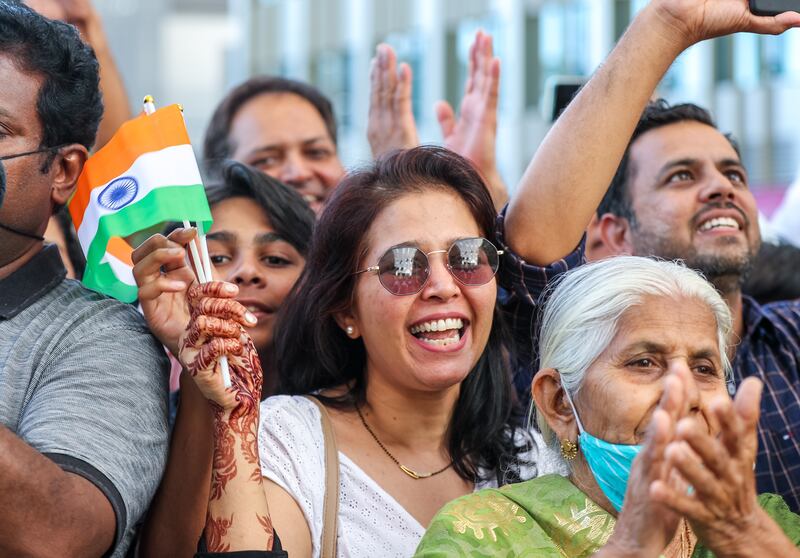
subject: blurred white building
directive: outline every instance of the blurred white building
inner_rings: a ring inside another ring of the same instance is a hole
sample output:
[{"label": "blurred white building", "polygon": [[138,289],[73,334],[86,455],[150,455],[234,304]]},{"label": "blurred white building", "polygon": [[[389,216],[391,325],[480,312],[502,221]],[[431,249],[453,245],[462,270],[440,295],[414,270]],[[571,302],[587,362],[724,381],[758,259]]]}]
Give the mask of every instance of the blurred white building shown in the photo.
[{"label": "blurred white building", "polygon": [[[441,98],[455,104],[460,98],[466,71],[468,48],[478,27],[492,33],[502,64],[498,152],[502,171],[510,186],[516,182],[547,129],[549,121],[543,117],[542,102],[551,75],[590,75],[646,0],[174,0],[156,3],[151,0],[107,0],[98,3],[105,16],[132,98],[137,102],[143,93],[153,92],[161,102],[183,102],[196,147],[215,104],[229,87],[259,73],[279,74],[311,82],[333,99],[340,124],[341,153],[346,164],[357,164],[370,158],[365,136],[369,91],[368,66],[377,43],[389,42],[414,71],[414,105],[422,141],[434,142],[440,139],[432,105]],[[658,93],[672,101],[692,101],[712,109],[722,130],[732,132],[739,140],[754,185],[764,187],[782,186],[792,180],[800,158],[800,103],[794,102],[800,92],[800,31],[791,31],[778,38],[744,34],[703,43],[689,50],[672,66]]]}]

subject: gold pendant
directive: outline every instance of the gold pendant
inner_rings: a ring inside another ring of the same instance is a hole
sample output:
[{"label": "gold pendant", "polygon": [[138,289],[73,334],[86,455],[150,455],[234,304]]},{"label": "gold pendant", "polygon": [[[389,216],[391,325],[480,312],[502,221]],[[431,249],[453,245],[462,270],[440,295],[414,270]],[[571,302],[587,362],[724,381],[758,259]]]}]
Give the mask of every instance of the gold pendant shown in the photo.
[{"label": "gold pendant", "polygon": [[419,474],[405,466],[401,464],[399,464],[400,469],[409,476],[414,479],[422,479],[431,477],[433,473],[423,474]]}]

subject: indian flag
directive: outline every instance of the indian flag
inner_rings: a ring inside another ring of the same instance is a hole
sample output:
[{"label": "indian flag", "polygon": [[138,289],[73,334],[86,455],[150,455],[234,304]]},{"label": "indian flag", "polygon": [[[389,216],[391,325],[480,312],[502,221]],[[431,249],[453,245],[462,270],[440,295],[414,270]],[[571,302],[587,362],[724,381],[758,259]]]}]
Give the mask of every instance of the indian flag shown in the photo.
[{"label": "indian flag", "polygon": [[205,231],[211,226],[211,216],[196,160],[188,136],[182,114],[178,105],[170,105],[148,115],[144,114],[123,124],[111,140],[88,160],[79,178],[77,190],[69,205],[70,211],[87,263],[83,281],[87,287],[126,302],[133,302],[138,295],[132,272],[131,247],[124,238],[165,221],[197,221]]}]

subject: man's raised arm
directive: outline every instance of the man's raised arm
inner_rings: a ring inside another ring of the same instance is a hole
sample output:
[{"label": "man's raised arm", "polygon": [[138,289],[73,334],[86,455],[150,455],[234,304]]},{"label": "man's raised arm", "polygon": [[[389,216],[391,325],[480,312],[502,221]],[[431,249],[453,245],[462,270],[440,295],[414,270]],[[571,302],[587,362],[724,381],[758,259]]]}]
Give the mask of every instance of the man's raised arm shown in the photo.
[{"label": "man's raised arm", "polygon": [[640,116],[657,85],[678,55],[690,46],[705,39],[741,31],[777,34],[800,24],[800,14],[785,13],[775,17],[758,17],[750,13],[747,0],[653,0],[639,13],[606,60],[553,126],[533,157],[509,206],[505,221],[507,245],[528,263],[544,266],[563,257],[574,249],[611,182]]}]

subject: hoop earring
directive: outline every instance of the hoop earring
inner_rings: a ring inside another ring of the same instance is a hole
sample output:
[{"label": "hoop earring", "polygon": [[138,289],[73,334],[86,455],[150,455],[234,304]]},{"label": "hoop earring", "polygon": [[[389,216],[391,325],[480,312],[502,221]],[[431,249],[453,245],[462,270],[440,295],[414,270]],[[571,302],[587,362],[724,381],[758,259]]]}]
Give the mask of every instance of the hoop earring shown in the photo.
[{"label": "hoop earring", "polygon": [[577,452],[578,448],[577,444],[567,439],[562,439],[560,443],[560,451],[563,458],[569,461],[573,460],[577,456]]}]

